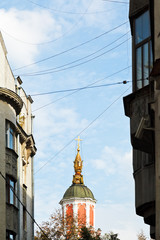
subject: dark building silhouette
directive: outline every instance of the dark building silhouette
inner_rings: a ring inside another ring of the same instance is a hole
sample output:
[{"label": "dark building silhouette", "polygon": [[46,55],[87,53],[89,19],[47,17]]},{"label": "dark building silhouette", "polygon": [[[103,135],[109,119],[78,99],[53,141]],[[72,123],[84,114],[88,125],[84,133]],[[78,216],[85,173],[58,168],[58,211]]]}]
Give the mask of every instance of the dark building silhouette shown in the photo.
[{"label": "dark building silhouette", "polygon": [[133,149],[133,174],[135,182],[135,201],[136,213],[144,218],[144,222],[150,226],[150,233],[152,238],[159,240],[160,238],[160,157],[160,0],[130,0],[129,11],[129,15],[132,38],[132,93],[124,98],[125,115],[130,118],[130,132],[131,142]]}]

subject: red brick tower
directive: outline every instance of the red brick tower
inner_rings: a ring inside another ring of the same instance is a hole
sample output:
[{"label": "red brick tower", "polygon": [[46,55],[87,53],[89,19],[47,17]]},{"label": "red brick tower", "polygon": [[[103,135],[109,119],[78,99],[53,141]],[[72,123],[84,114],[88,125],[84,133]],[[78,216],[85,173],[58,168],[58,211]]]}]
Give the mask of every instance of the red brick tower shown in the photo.
[{"label": "red brick tower", "polygon": [[64,217],[69,216],[73,216],[76,220],[77,218],[77,224],[80,225],[82,224],[87,226],[88,227],[92,226],[93,228],[95,225],[95,205],[96,201],[92,192],[88,187],[84,185],[83,179],[83,175],[81,174],[83,165],[83,161],[81,159],[80,152],[80,148],[79,143],[80,139],[78,136],[78,143],[77,154],[74,163],[75,176],[74,174],[72,184],[66,191],[60,203],[62,207],[62,211],[64,215]]}]

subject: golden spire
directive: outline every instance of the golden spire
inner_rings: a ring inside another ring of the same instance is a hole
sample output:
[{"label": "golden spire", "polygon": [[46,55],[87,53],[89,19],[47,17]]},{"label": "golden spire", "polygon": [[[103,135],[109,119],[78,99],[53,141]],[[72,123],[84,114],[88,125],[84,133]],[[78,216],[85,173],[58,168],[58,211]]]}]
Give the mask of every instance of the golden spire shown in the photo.
[{"label": "golden spire", "polygon": [[80,141],[82,141],[78,135],[78,139],[74,139],[78,141],[77,154],[75,159],[74,164],[75,175],[73,175],[73,179],[72,183],[75,184],[83,184],[83,175],[81,175],[83,165],[83,161],[81,159],[80,152],[79,154],[80,150]]}]

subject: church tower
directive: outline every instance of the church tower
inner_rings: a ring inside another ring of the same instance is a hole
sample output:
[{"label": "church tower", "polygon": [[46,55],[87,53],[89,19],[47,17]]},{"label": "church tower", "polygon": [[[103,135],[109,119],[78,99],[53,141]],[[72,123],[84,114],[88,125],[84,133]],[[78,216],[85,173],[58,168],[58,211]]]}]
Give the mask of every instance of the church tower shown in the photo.
[{"label": "church tower", "polygon": [[65,218],[68,214],[68,216],[73,216],[77,221],[78,225],[84,224],[87,227],[91,227],[89,226],[95,227],[95,205],[96,201],[92,192],[88,187],[84,185],[82,172],[83,162],[81,159],[80,152],[80,148],[79,141],[80,143],[80,139],[78,136],[78,143],[77,154],[75,158],[74,165],[75,174],[73,175],[73,179],[72,184],[66,191],[60,203],[62,207],[62,212]]}]

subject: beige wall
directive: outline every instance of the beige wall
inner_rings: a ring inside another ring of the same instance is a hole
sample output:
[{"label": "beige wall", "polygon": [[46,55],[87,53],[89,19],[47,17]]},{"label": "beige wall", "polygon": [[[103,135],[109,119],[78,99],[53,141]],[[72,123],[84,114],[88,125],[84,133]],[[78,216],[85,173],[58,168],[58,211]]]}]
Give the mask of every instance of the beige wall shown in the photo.
[{"label": "beige wall", "polygon": [[[21,85],[19,81],[15,80],[7,60],[7,53],[3,39],[0,33],[0,88],[6,88],[13,91],[18,94],[21,98],[23,102],[23,106],[19,115],[16,117],[16,110],[7,102],[7,98],[2,98],[0,94],[0,170],[5,177],[6,175],[6,171],[13,175],[9,168],[7,171],[6,164],[6,156],[5,133],[5,125],[6,119],[13,123],[16,128],[21,130],[21,128],[24,130],[25,134],[20,132],[17,136],[17,144],[16,153],[18,154],[16,170],[17,174],[17,194],[20,199],[23,203],[32,216],[33,214],[33,173],[33,169],[32,159],[31,155],[34,155],[35,150],[34,141],[32,136],[30,137],[32,133],[32,120],[31,105],[32,101],[30,97],[27,96]],[[33,222],[28,214],[27,215],[26,231],[23,230],[23,207],[17,199],[17,206],[19,211],[15,210],[13,206],[6,205],[6,183],[4,179],[0,176],[0,240],[6,240],[6,228],[16,231],[19,235],[17,236],[16,240],[20,240],[24,239],[29,240],[33,239],[34,234],[33,231]],[[25,187],[25,199],[23,193],[24,191],[24,185]],[[29,148],[25,146],[29,144]],[[31,141],[27,142],[29,138]],[[23,139],[21,136],[22,133]],[[19,229],[16,227],[19,226]]]},{"label": "beige wall", "polygon": [[[14,123],[15,125],[16,121],[15,112],[13,108],[9,105],[6,103],[2,101],[0,101],[0,170],[4,176],[6,175],[6,171],[5,166],[6,166],[5,161],[5,123],[5,119],[7,119]],[[6,239],[5,235],[6,233],[6,183],[5,181],[1,176],[0,181],[0,222],[0,239]]]}]

